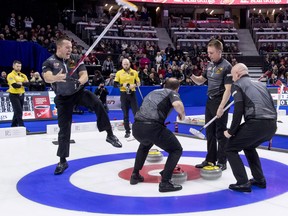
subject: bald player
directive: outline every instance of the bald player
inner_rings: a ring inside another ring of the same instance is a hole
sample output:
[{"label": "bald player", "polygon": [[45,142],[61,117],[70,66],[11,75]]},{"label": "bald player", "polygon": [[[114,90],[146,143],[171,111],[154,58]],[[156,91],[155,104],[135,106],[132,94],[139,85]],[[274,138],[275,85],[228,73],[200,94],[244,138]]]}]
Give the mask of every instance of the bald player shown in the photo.
[{"label": "bald player", "polygon": [[[271,139],[276,131],[276,125],[277,113],[273,103],[273,100],[264,83],[250,79],[247,66],[241,63],[237,63],[231,70],[232,78],[234,82],[232,86],[232,93],[235,103],[234,108],[233,119],[230,128],[223,133],[228,139],[226,150],[227,157],[231,167],[233,174],[237,181],[236,184],[230,184],[229,189],[241,192],[251,192],[251,185],[261,188],[266,188],[266,182],[258,155],[256,149],[260,144]],[[249,180],[244,165],[238,153],[243,150],[249,164],[253,178]],[[244,117],[244,123],[241,123],[242,117]]]},{"label": "bald player", "polygon": [[140,80],[138,74],[138,72],[130,68],[130,61],[126,58],[125,57],[122,61],[122,69],[118,71],[117,71],[114,82],[114,87],[119,87],[120,89],[120,94],[121,108],[123,112],[124,118],[125,138],[129,138],[131,133],[131,130],[129,122],[129,112],[130,106],[135,117],[135,115],[139,108],[138,105],[136,95],[136,87],[141,85],[140,84]]}]

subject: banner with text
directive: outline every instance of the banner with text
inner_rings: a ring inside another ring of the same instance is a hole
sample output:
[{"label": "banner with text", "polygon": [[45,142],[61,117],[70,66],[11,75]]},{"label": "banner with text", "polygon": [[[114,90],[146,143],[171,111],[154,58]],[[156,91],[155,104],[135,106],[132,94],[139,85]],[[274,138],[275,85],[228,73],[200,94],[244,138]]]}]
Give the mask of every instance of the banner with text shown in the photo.
[{"label": "banner with text", "polygon": [[287,4],[288,2],[288,0],[129,0],[132,2],[141,2],[152,3],[179,4],[193,4],[218,5],[261,5],[265,4],[268,5],[272,5]]},{"label": "banner with text", "polygon": [[[24,96],[23,115],[23,119],[34,119],[38,120],[43,119],[52,119],[57,117],[57,113],[54,102],[54,92],[48,92],[45,91],[41,92],[25,92]],[[9,98],[9,93],[7,92],[0,92],[0,121],[3,121],[12,120],[14,112],[13,111],[12,105]]]}]

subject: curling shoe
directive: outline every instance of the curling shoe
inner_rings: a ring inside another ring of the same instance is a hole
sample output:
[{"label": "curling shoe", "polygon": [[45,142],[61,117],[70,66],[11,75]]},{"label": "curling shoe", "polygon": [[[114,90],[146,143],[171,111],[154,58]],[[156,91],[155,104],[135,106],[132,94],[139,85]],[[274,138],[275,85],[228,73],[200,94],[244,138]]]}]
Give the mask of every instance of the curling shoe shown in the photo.
[{"label": "curling shoe", "polygon": [[200,164],[195,165],[196,168],[202,168],[206,166],[214,166],[214,164],[210,162],[206,161],[204,161]]},{"label": "curling shoe", "polygon": [[249,181],[247,183],[243,184],[231,184],[229,185],[229,189],[240,192],[251,192],[251,185]]},{"label": "curling shoe", "polygon": [[133,173],[132,174],[130,180],[130,184],[133,185],[135,185],[139,183],[140,182],[144,182],[144,177],[139,174]]},{"label": "curling shoe", "polygon": [[59,175],[63,173],[68,167],[68,163],[67,162],[61,163],[59,162],[56,167],[55,172],[54,170],[54,175]]},{"label": "curling shoe", "polygon": [[129,138],[131,133],[130,132],[126,132],[124,137],[127,138]]},{"label": "curling shoe", "polygon": [[113,146],[117,148],[121,148],[122,146],[122,144],[119,140],[115,135],[111,135],[109,136],[107,135],[106,141],[112,144]]},{"label": "curling shoe", "polygon": [[253,186],[257,186],[257,187],[265,189],[266,187],[266,180],[265,179],[257,180],[256,180],[253,178],[249,180],[250,184]]},{"label": "curling shoe", "polygon": [[215,166],[217,166],[223,171],[227,169],[227,165],[225,164],[217,163],[217,165]]},{"label": "curling shoe", "polygon": [[166,182],[161,182],[159,185],[159,192],[169,192],[178,191],[182,189],[182,186],[177,184],[175,184],[170,181]]}]

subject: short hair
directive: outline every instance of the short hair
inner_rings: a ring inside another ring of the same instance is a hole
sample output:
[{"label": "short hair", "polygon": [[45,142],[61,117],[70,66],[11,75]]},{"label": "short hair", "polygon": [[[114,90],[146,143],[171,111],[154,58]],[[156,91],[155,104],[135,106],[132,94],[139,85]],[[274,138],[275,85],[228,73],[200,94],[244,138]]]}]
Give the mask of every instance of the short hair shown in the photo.
[{"label": "short hair", "polygon": [[68,36],[64,35],[62,36],[60,36],[56,41],[56,46],[58,46],[62,45],[63,41],[66,40],[71,41],[71,40]]},{"label": "short hair", "polygon": [[213,40],[210,40],[207,46],[210,47],[214,47],[218,50],[224,51],[223,50],[223,46],[222,42],[216,39],[211,39]]},{"label": "short hair", "polygon": [[17,64],[21,64],[22,66],[22,63],[18,60],[14,60],[13,63],[13,65]]},{"label": "short hair", "polygon": [[164,88],[165,88],[169,89],[174,90],[178,89],[180,87],[180,83],[179,80],[178,80],[175,78],[169,78],[165,80]]}]

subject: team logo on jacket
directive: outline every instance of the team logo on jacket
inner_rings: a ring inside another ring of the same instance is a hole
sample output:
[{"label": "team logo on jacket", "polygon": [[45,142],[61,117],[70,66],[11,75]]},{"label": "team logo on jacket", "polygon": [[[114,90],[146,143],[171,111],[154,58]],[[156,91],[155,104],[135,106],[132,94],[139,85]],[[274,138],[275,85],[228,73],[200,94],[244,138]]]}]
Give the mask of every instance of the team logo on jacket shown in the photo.
[{"label": "team logo on jacket", "polygon": [[217,74],[221,74],[223,70],[223,68],[218,68],[216,72],[214,73]]},{"label": "team logo on jacket", "polygon": [[69,59],[68,66],[71,70],[72,69],[75,67],[75,61],[71,59]]},{"label": "team logo on jacket", "polygon": [[53,65],[53,67],[57,69],[58,67],[59,69],[60,63],[58,62],[54,62]]}]

